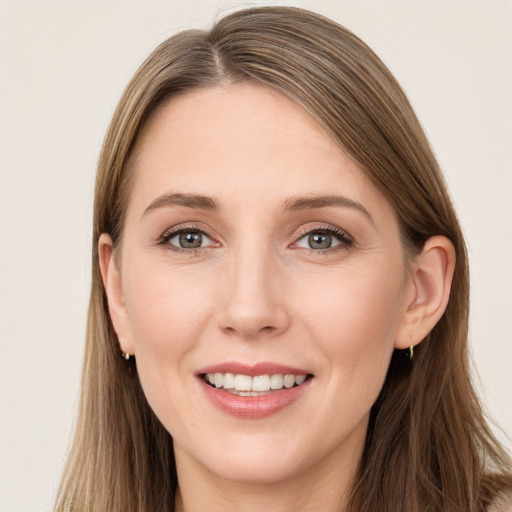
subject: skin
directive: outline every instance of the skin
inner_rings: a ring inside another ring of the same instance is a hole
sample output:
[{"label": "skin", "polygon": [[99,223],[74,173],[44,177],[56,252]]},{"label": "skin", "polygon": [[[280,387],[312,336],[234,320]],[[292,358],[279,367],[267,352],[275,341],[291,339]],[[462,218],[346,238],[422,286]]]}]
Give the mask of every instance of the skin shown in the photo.
[{"label": "skin", "polygon": [[[150,121],[137,144],[134,163],[135,175],[128,208],[118,267],[108,235],[100,237],[100,262],[112,319],[123,351],[135,355],[143,389],[154,412],[173,437],[180,485],[176,510],[244,511],[341,510],[362,451],[371,406],[379,394],[393,350],[418,343],[436,323],[446,306],[454,260],[453,249],[446,239],[434,236],[407,269],[394,209],[351,160],[300,107],[284,97],[256,84],[244,83],[196,91],[169,101]],[[313,376],[307,390],[293,403],[266,418],[239,418],[218,410],[206,396],[196,373],[205,366],[229,361],[245,363],[272,362],[306,369]],[[217,210],[180,205],[155,205],[154,201],[168,193],[197,194],[215,199]],[[337,194],[359,205],[323,206],[297,210],[285,209],[293,199]],[[179,236],[162,239],[163,234],[187,227],[204,232],[203,245],[195,250],[179,250]],[[332,234],[332,247],[323,251],[310,247],[309,233],[335,228],[347,234],[340,238]]]}]

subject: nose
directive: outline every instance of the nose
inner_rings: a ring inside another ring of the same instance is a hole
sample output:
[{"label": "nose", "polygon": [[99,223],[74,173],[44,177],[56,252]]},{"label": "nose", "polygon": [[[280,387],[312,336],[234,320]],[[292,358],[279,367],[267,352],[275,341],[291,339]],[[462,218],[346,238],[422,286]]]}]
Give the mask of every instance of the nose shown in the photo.
[{"label": "nose", "polygon": [[227,270],[222,279],[222,289],[218,320],[220,328],[228,334],[239,337],[244,340],[254,340],[262,338],[273,338],[283,333],[288,329],[290,322],[290,317],[285,303],[286,287],[283,269],[279,265],[276,257],[271,255],[271,251],[246,250],[237,252],[226,262]]}]

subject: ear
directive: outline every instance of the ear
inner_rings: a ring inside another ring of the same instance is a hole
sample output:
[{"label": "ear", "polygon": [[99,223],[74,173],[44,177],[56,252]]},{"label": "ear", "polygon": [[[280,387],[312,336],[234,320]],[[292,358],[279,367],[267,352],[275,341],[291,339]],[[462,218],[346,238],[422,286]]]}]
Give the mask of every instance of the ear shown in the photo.
[{"label": "ear", "polygon": [[427,240],[421,252],[411,264],[412,272],[407,285],[406,299],[402,322],[395,341],[395,348],[404,349],[418,344],[427,336],[442,316],[448,304],[456,257],[453,245],[445,236],[434,236]]},{"label": "ear", "polygon": [[99,264],[104,288],[107,297],[110,317],[115,330],[118,337],[121,351],[133,355],[134,351],[128,312],[123,294],[121,272],[117,264],[114,253],[112,240],[109,235],[104,233],[99,236],[98,246]]}]

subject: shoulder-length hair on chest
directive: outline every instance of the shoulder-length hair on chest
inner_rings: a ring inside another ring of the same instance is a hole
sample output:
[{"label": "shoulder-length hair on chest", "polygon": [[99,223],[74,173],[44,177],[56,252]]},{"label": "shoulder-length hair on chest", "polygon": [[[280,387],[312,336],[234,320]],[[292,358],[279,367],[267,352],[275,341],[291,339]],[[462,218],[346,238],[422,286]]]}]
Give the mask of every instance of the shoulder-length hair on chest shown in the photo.
[{"label": "shoulder-length hair on chest", "polygon": [[99,160],[95,195],[91,294],[79,416],[74,440],[58,497],[57,511],[92,511],[155,512],[172,510],[177,482],[171,436],[158,421],[143,395],[134,363],[123,361],[110,319],[99,270],[97,248],[100,233],[110,233],[115,248],[120,246],[131,179],[130,159],[139,136],[153,114],[169,99],[199,88],[249,81],[269,87],[298,103],[358,165],[397,211],[405,253],[413,256],[430,236],[442,235],[452,240],[457,260],[450,301],[443,317],[415,352],[412,363],[398,350],[393,356],[382,392],[372,409],[366,443],[352,490],[352,511],[483,512],[496,494],[512,484],[509,460],[489,430],[471,383],[467,342],[469,295],[467,256],[462,233],[436,159],[404,92],[386,67],[367,45],[346,29],[321,16],[300,9],[281,7],[261,7],[236,12],[218,21],[210,31],[188,30],[166,40],[147,58],[125,89],[107,132]]}]

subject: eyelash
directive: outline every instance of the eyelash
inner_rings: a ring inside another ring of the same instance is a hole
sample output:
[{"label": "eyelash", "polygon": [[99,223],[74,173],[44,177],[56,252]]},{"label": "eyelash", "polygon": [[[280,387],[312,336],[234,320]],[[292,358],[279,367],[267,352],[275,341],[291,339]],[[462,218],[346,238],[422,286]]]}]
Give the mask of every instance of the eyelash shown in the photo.
[{"label": "eyelash", "polygon": [[205,235],[211,240],[215,242],[215,238],[206,230],[197,226],[191,225],[184,225],[176,228],[172,228],[164,233],[158,240],[157,244],[163,246],[173,251],[190,255],[196,254],[200,250],[208,247],[190,248],[184,248],[168,243],[172,238],[178,235],[183,232],[190,231],[199,232],[204,235]]},{"label": "eyelash", "polygon": [[[298,232],[294,244],[296,244],[307,236],[317,232],[332,236],[339,241],[339,245],[325,249],[315,249],[309,248],[309,253],[313,255],[320,255],[334,252],[352,247],[355,244],[353,238],[346,232],[334,226],[322,224],[312,227],[304,228]],[[189,248],[183,248],[169,243],[170,240],[181,233],[187,231],[195,231],[207,236],[211,240],[217,243],[214,236],[206,230],[197,226],[191,225],[184,225],[167,231],[157,240],[157,245],[165,246],[169,249],[173,251],[190,255],[195,254],[202,249],[206,249],[209,247]]]},{"label": "eyelash", "polygon": [[354,240],[346,231],[331,225],[322,224],[312,227],[308,227],[303,229],[298,232],[296,241],[293,243],[296,244],[307,236],[316,233],[320,233],[330,235],[337,239],[340,243],[336,246],[325,249],[313,249],[311,248],[307,249],[311,255],[321,255],[331,253],[350,248],[354,245]]}]

